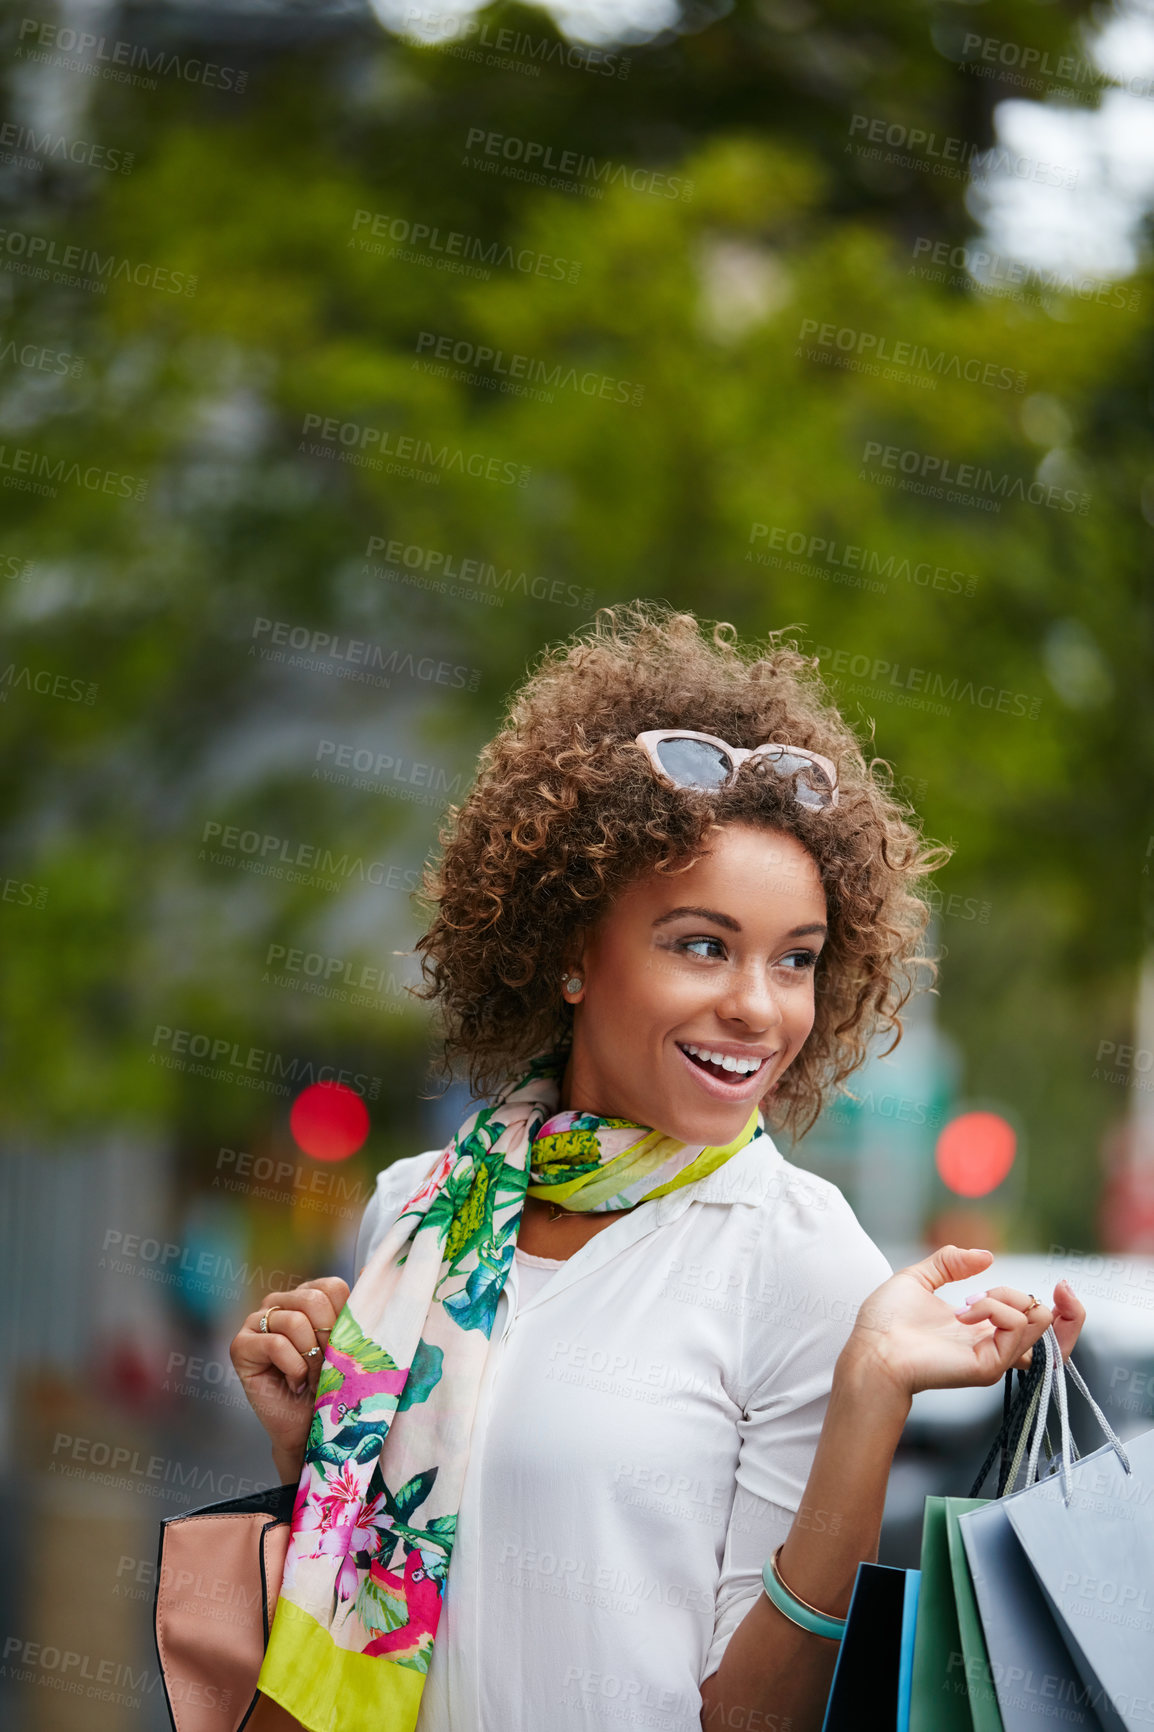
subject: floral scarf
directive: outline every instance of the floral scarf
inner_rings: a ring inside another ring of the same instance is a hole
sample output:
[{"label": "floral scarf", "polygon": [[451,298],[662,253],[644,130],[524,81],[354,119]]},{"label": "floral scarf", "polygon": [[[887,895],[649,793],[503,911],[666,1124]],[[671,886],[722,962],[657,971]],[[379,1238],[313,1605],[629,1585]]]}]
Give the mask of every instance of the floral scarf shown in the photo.
[{"label": "floral scarf", "polygon": [[665,1194],[707,1174],[764,1131],[757,1109],[733,1142],[719,1147],[688,1145],[620,1119],[556,1109],[565,1054],[557,1051],[534,1059],[526,1075],[495,1102],[467,1118],[362,1271],[328,1339],[296,1502],[288,1558],[258,1686],[313,1732],[413,1732],[447,1581],[476,1402],[498,1301],[513,1258],[526,1192],[584,1213],[624,1208]]}]

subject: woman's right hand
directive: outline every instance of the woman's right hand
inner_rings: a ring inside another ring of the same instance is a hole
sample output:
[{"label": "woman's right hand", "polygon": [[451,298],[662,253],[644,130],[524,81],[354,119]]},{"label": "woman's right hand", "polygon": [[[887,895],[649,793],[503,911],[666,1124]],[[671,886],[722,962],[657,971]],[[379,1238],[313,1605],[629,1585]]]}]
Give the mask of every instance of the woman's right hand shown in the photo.
[{"label": "woman's right hand", "polygon": [[[329,1335],[350,1293],[346,1281],[332,1275],[306,1283],[289,1292],[272,1292],[247,1318],[230,1345],[230,1356],[247,1398],[272,1442],[274,1462],[284,1484],[299,1478],[315,1403],[316,1390]],[[260,1318],[268,1312],[267,1333],[260,1330]]]}]

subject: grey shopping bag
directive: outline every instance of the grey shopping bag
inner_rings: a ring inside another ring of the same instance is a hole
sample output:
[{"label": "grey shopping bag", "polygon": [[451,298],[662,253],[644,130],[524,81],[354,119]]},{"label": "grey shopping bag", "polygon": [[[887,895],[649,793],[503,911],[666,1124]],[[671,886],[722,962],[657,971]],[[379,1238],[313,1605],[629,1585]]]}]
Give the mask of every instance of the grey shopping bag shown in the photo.
[{"label": "grey shopping bag", "polygon": [[[1059,1559],[1062,1570],[1076,1581],[1079,1571],[1069,1545],[1071,1531],[1065,1521],[1080,1476],[1088,1488],[1103,1471],[1103,1458],[1109,1456],[1122,1480],[1133,1480],[1132,1463],[1072,1363],[1065,1367],[1053,1328],[1042,1338],[1046,1360],[1024,1488],[958,1518],[988,1651],[991,1676],[1006,1732],[1022,1732],[1045,1721],[1109,1732],[1129,1732],[1134,1725],[1154,1726],[1154,1715],[1139,1721],[1121,1717],[1117,1704],[1069,1633],[1018,1535],[1013,1512],[1038,1507],[1041,1516],[1026,1516],[1034,1534],[1048,1529],[1045,1554],[1048,1572]],[[1065,1380],[1067,1372],[1088,1401],[1110,1444],[1080,1463],[1069,1429]],[[1056,1397],[1061,1430],[1061,1448],[1051,1462],[1048,1477],[1036,1477],[1051,1395]],[[1129,1568],[1119,1556],[1117,1570]],[[1111,1513],[1102,1503],[1099,1517]]]},{"label": "grey shopping bag", "polygon": [[978,1607],[989,1660],[989,1677],[976,1682],[993,1685],[1005,1732],[1035,1732],[1041,1724],[1103,1732],[1103,1726],[1089,1702],[1089,1695],[1009,1521],[1008,1507],[1026,1492],[1018,1492],[960,1516],[959,1523]]},{"label": "grey shopping bag", "polygon": [[1115,1732],[1154,1728],[1154,1434],[1154,1430],[1125,1442],[1130,1474],[1114,1449],[1107,1446],[1071,1465],[1066,1486],[1061,1477],[1048,1479],[1006,1501],[1005,1512],[1021,1554],[1025,1558],[1103,1725]]}]

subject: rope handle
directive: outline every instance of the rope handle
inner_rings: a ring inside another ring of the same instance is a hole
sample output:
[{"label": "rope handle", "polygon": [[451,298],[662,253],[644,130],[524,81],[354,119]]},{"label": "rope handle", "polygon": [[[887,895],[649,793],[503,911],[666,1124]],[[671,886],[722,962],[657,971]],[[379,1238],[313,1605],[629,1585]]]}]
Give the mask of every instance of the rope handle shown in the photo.
[{"label": "rope handle", "polygon": [[1039,1477],[1040,1453],[1044,1439],[1048,1458],[1053,1455],[1046,1427],[1052,1398],[1057,1402],[1061,1443],[1060,1464],[1064,1503],[1068,1505],[1072,1496],[1071,1465],[1080,1455],[1071,1435],[1065,1377],[1067,1371],[1090,1408],[1128,1476],[1133,1472],[1127,1453],[1072,1360],[1065,1362],[1052,1324],[1034,1346],[1029,1371],[1018,1373],[1019,1384],[1017,1398],[1012,1400],[1013,1370],[1006,1372],[1002,1424],[975,1480],[969,1497],[977,1498],[996,1456],[1002,1452],[996,1497],[1012,1492],[1029,1445],[1024,1486],[1034,1485]]},{"label": "rope handle", "polygon": [[1002,1497],[1015,1476],[1011,1466],[1020,1438],[1028,1434],[1027,1427],[1032,1417],[1034,1392],[1040,1387],[1044,1350],[1039,1341],[1033,1349],[1031,1365],[1028,1371],[1017,1370],[1018,1394],[1014,1397],[1013,1390],[1015,1373],[1013,1369],[1007,1371],[1004,1378],[1003,1417],[1001,1426],[988,1451],[969,1494],[972,1499],[978,1497],[996,1457],[1000,1456],[996,1496]]}]

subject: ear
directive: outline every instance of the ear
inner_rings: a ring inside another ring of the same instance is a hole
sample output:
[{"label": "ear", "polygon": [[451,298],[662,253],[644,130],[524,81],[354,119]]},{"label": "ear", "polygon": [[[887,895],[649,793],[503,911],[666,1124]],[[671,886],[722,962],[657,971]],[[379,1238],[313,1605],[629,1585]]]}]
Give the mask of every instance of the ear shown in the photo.
[{"label": "ear", "polygon": [[576,973],[584,977],[588,958],[588,937],[586,931],[575,935],[565,949],[563,963],[563,967],[566,974]]}]

